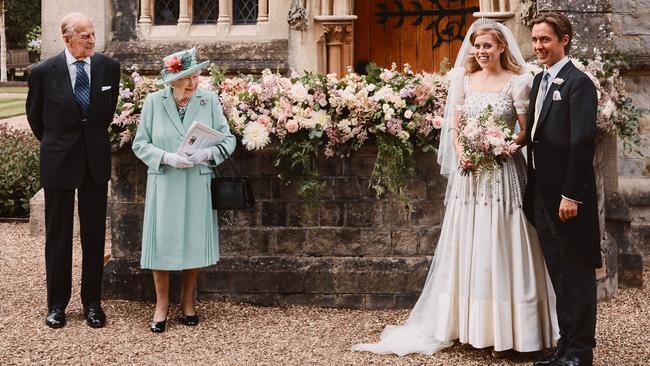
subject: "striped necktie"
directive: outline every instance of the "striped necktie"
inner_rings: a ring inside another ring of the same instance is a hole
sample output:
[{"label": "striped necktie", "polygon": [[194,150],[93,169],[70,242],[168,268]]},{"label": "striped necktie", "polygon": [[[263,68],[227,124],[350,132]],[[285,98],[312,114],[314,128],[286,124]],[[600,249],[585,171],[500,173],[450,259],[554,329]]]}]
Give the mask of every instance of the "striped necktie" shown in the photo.
[{"label": "striped necktie", "polygon": [[90,100],[90,90],[89,79],[87,74],[84,68],[85,64],[85,61],[76,61],[75,64],[77,68],[76,78],[74,90],[74,96],[76,102],[80,108],[82,120],[86,120],[88,116],[88,111]]},{"label": "striped necktie", "polygon": [[531,139],[534,138],[535,133],[539,116],[541,111],[548,87],[548,82],[550,75],[545,69],[542,78],[540,88],[537,95],[535,107],[534,122],[532,128],[531,135]]}]

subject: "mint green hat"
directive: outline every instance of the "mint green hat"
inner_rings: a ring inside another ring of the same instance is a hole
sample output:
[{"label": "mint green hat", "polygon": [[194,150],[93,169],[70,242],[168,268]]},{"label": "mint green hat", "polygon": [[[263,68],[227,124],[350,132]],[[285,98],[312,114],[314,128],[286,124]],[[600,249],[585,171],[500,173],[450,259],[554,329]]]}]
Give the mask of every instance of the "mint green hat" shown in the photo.
[{"label": "mint green hat", "polygon": [[197,64],[196,55],[196,48],[192,48],[182,51],[176,52],[163,58],[163,68],[160,73],[160,77],[156,82],[157,85],[165,84],[177,79],[182,78],[198,71],[208,66],[210,62],[209,60]]}]

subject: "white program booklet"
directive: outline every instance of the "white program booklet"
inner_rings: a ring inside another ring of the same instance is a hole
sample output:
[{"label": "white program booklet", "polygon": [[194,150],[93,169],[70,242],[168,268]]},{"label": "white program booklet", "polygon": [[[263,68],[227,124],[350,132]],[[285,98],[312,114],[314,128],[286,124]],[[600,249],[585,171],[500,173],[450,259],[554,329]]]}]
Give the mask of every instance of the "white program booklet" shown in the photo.
[{"label": "white program booklet", "polygon": [[177,153],[180,154],[190,155],[198,150],[210,147],[215,146],[225,138],[224,134],[205,125],[196,121],[194,121],[181,141]]}]

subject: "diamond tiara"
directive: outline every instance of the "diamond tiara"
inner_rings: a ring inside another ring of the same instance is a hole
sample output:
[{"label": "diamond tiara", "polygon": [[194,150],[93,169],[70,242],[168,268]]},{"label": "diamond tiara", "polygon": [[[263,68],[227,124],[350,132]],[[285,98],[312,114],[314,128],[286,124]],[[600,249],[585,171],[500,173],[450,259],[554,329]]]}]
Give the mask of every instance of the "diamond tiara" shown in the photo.
[{"label": "diamond tiara", "polygon": [[477,29],[480,28],[490,28],[499,29],[499,23],[491,19],[483,17],[482,17],[475,21],[474,25]]}]

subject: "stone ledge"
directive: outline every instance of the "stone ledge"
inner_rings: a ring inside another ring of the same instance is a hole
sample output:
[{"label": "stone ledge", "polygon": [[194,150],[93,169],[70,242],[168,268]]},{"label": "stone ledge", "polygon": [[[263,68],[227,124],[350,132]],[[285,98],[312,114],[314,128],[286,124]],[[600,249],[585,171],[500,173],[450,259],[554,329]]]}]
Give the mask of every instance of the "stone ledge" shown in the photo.
[{"label": "stone ledge", "polygon": [[633,178],[619,177],[619,190],[628,205],[633,206],[650,206],[650,179],[644,178]]},{"label": "stone ledge", "polygon": [[[431,257],[391,258],[336,258],[332,257],[306,258],[265,256],[245,258],[237,257],[222,257],[218,264],[200,271],[197,288],[199,298],[247,302],[260,305],[308,305],[349,308],[377,308],[410,307],[418,297],[429,270]],[[114,258],[107,263],[104,273],[104,298],[147,300],[156,298],[150,271],[141,269],[138,260]],[[178,297],[172,293],[172,298]]]},{"label": "stone ledge", "polygon": [[112,41],[106,46],[105,54],[119,61],[123,69],[128,69],[136,63],[140,72],[146,74],[158,74],[162,66],[162,58],[174,52],[194,46],[197,48],[197,60],[209,60],[218,65],[227,67],[229,73],[259,73],[266,68],[283,73],[288,70],[288,40],[271,40],[269,41],[214,41],[209,43],[187,42],[123,41]]}]

